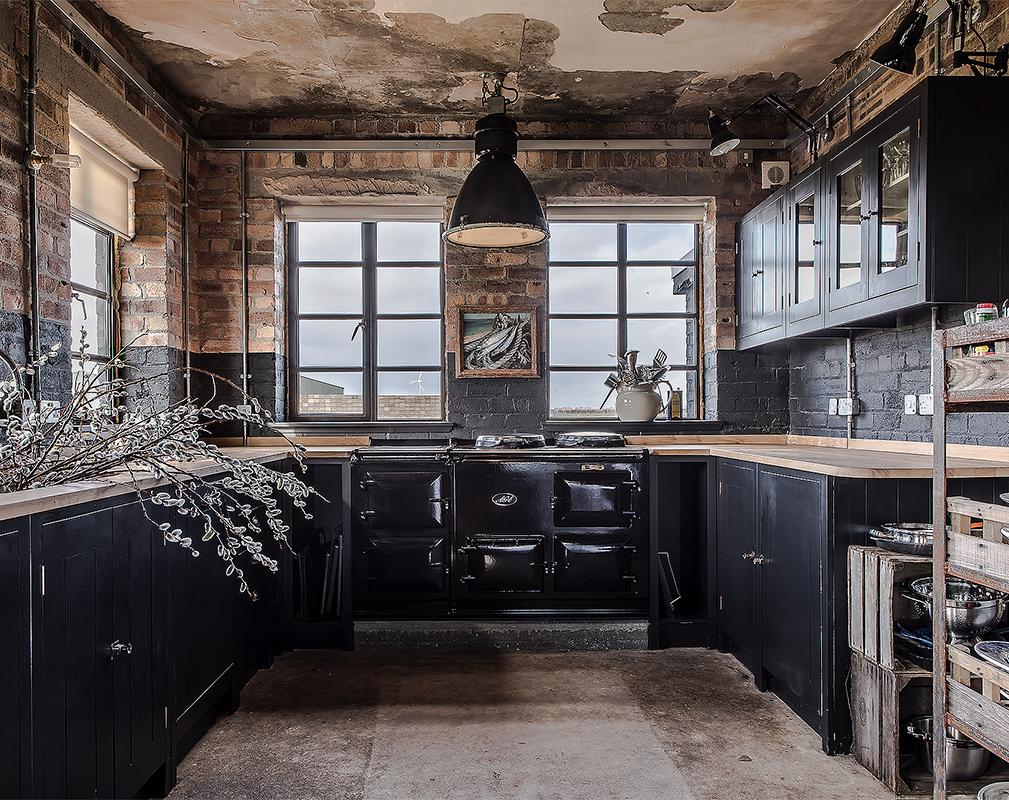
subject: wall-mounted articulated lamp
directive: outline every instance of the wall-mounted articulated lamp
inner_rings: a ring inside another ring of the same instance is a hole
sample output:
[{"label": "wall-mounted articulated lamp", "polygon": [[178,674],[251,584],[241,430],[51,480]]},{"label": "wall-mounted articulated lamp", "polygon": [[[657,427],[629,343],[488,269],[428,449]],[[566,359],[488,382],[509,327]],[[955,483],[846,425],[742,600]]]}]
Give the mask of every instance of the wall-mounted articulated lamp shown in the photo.
[{"label": "wall-mounted articulated lamp", "polygon": [[528,179],[515,162],[518,138],[517,125],[505,112],[511,101],[505,97],[504,74],[494,73],[484,76],[484,102],[490,113],[477,122],[474,136],[477,161],[460,190],[444,237],[449,243],[476,248],[506,248],[532,245],[545,241],[549,235],[546,218],[539,200]]},{"label": "wall-mounted articulated lamp", "polygon": [[44,156],[34,149],[27,153],[26,160],[28,168],[36,172],[44,166],[51,166],[66,169],[79,168],[83,165],[80,156],[73,154],[54,153],[46,156]]},{"label": "wall-mounted articulated lamp", "polygon": [[724,155],[737,147],[741,139],[730,130],[729,123],[762,103],[766,103],[783,115],[807,135],[809,153],[816,158],[820,141],[829,141],[833,136],[833,131],[829,129],[822,131],[797,111],[774,94],[768,94],[729,117],[724,119],[710,109],[708,122],[711,138],[710,156]]},{"label": "wall-mounted articulated lamp", "polygon": [[[947,0],[951,22],[950,33],[954,48],[953,59],[954,68],[968,65],[976,76],[1003,76],[1009,69],[1009,43],[990,52],[976,27],[988,14],[988,0]],[[892,37],[873,52],[871,60],[889,69],[909,74],[914,74],[917,59],[916,50],[924,36],[928,22],[927,0],[919,0],[897,27]],[[967,33],[973,33],[985,49],[978,51],[965,50]]]}]

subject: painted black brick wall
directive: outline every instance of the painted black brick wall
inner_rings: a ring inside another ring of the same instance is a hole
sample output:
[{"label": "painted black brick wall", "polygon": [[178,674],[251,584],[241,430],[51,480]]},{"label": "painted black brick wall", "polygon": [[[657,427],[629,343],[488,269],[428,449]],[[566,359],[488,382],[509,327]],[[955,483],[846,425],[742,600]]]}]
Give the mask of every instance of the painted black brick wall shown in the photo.
[{"label": "painted black brick wall", "polygon": [[[455,354],[449,354],[446,367],[447,417],[455,426],[451,435],[463,438],[472,438],[481,433],[525,433],[541,431],[544,420],[549,416],[547,382],[544,369],[544,377],[527,379],[461,378],[456,377]],[[545,355],[541,354],[540,363],[545,364]]]},{"label": "painted black brick wall", "polygon": [[[46,352],[53,343],[61,343],[61,349],[55,358],[48,363],[42,372],[42,399],[55,399],[64,404],[68,403],[72,388],[72,376],[70,352],[70,330],[68,325],[47,320],[42,320],[40,327],[41,351]],[[30,339],[31,324],[28,317],[18,312],[4,311],[0,310],[0,350],[18,365],[23,365],[26,359],[27,343]],[[3,374],[4,380],[9,376]]]},{"label": "painted black brick wall", "polygon": [[786,433],[789,429],[789,364],[787,351],[781,348],[769,348],[762,351],[741,352],[724,350],[706,353],[704,359],[704,381],[705,417],[723,422],[722,433]]}]

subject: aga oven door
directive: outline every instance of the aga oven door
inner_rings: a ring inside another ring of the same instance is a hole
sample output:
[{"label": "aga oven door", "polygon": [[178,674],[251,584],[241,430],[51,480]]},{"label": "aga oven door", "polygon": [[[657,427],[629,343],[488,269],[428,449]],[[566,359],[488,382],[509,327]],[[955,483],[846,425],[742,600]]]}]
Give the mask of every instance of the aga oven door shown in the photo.
[{"label": "aga oven door", "polygon": [[449,546],[447,537],[439,535],[366,534],[358,550],[354,567],[356,587],[355,604],[359,610],[388,610],[393,607],[407,613],[412,602],[422,603],[447,599],[449,585]]},{"label": "aga oven door", "polygon": [[554,493],[551,501],[554,526],[560,528],[574,527],[583,528],[630,528],[639,517],[637,506],[642,487],[631,470],[615,468],[598,464],[580,464],[571,469],[564,467],[554,474]]},{"label": "aga oven door", "polygon": [[577,594],[635,596],[647,592],[647,582],[644,577],[648,561],[630,536],[601,536],[590,534],[577,534],[559,533],[554,535],[553,570],[554,590],[559,596]]},{"label": "aga oven door", "polygon": [[404,465],[382,464],[361,464],[355,484],[357,515],[365,527],[371,529],[437,529],[446,527],[450,501],[448,474],[444,468],[415,464]]},{"label": "aga oven door", "polygon": [[545,549],[546,537],[537,535],[502,536],[468,536],[457,549],[457,568],[459,588],[463,594],[470,596],[495,596],[505,593],[542,594],[546,588]]}]

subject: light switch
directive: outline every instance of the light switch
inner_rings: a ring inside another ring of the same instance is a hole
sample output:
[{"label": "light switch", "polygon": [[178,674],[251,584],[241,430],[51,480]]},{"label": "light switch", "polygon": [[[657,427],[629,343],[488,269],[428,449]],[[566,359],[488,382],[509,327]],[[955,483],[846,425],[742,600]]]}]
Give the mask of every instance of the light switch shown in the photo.
[{"label": "light switch", "polygon": [[918,398],[916,394],[904,395],[904,413],[908,415],[914,415],[918,413]]},{"label": "light switch", "polygon": [[838,400],[835,398],[830,398],[828,406],[828,415],[838,415]]}]

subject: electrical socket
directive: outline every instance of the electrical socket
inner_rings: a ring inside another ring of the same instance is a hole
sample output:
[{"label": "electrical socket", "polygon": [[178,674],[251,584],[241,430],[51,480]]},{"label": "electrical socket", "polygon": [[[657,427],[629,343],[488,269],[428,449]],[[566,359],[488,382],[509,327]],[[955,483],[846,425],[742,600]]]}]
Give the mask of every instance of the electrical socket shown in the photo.
[{"label": "electrical socket", "polygon": [[838,415],[838,402],[837,398],[830,398],[828,405],[828,415]]},{"label": "electrical socket", "polygon": [[904,413],[907,415],[914,415],[918,413],[918,395],[910,394],[904,396]]},{"label": "electrical socket", "polygon": [[841,416],[847,416],[849,417],[857,415],[858,401],[856,398],[838,398],[838,414]]},{"label": "electrical socket", "polygon": [[918,395],[918,413],[922,415],[933,415],[934,411],[934,406],[933,395],[930,393]]}]

